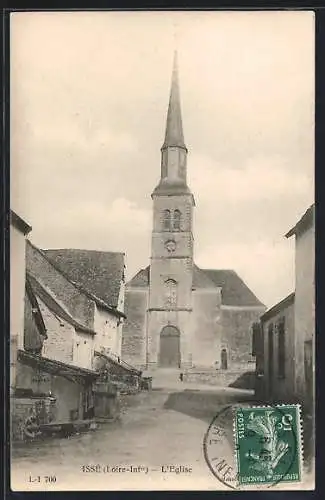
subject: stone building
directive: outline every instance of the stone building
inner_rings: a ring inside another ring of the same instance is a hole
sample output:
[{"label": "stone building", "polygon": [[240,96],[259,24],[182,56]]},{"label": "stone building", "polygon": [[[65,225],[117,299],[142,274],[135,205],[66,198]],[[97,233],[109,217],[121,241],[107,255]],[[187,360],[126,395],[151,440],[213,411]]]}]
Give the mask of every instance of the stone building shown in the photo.
[{"label": "stone building", "polygon": [[12,210],[10,210],[10,302],[10,394],[13,394],[15,390],[16,380],[17,351],[24,348],[24,318],[25,296],[25,286],[26,266],[25,262],[26,242],[26,238],[32,228],[19,216]]},{"label": "stone building", "polygon": [[[125,317],[123,312],[124,302],[124,254],[119,254],[114,260],[114,267],[111,263],[112,259],[106,256],[105,262],[102,256],[106,252],[96,252],[73,250],[64,250],[42,251],[28,240],[26,254],[27,270],[35,286],[42,295],[42,301],[45,297],[47,302],[43,307],[47,307],[51,300],[51,295],[55,297],[55,304],[61,304],[61,309],[65,311],[67,316],[74,318],[74,321],[89,331],[93,332],[92,351],[102,351],[108,354],[118,357],[121,351],[121,333],[122,322]],[[80,351],[85,339],[77,342]],[[102,266],[98,263],[100,259]],[[79,327],[78,332],[82,332]],[[81,358],[84,356],[80,353]]]},{"label": "stone building", "polygon": [[265,310],[264,306],[233,270],[201,269],[194,263],[193,213],[195,206],[194,197],[187,183],[187,148],[184,141],[181,112],[177,62],[175,54],[165,136],[161,152],[161,174],[159,182],[152,194],[153,206],[153,222],[150,265],[136,274],[127,285],[125,311],[127,318],[123,327],[122,357],[132,364],[147,368],[156,366],[181,368],[204,367],[246,369],[251,359],[251,325]]},{"label": "stone building", "polygon": [[295,255],[295,292],[291,294],[266,312],[261,316],[260,329],[256,331],[255,341],[252,352],[256,355],[256,373],[257,377],[256,394],[259,399],[288,402],[289,401],[298,401],[303,403],[305,411],[311,412],[313,404],[314,384],[314,354],[315,332],[315,226],[314,222],[315,208],[312,204],[294,227],[286,234],[287,238],[296,236]]},{"label": "stone building", "polygon": [[260,330],[255,330],[255,340],[253,348],[253,353],[256,357],[256,376],[255,393],[258,399],[263,400],[276,400],[289,402],[294,400],[295,386],[295,377],[296,369],[294,351],[294,338],[295,294],[292,293],[284,299],[272,307],[261,316],[260,325]]},{"label": "stone building", "polygon": [[124,362],[121,356],[121,343],[122,323],[125,318],[124,310],[124,254],[118,253],[71,249],[49,250],[41,250],[27,241],[27,267],[29,278],[38,301],[47,329],[48,339],[44,343],[42,352],[43,356],[86,369],[101,372],[100,380],[110,381],[123,391],[134,390],[140,386],[141,372]]},{"label": "stone building", "polygon": [[103,348],[107,352],[116,357],[121,357],[122,333],[122,325],[125,317],[124,310],[125,284],[125,254],[118,252],[111,252],[71,249],[56,249],[54,250],[43,250],[44,254],[70,281],[79,286],[82,291],[95,301],[93,327],[97,334],[96,336],[95,349],[99,351]]},{"label": "stone building", "polygon": [[[38,283],[26,274],[24,337],[23,346],[17,351],[17,359],[15,393],[12,399],[11,413],[12,419],[12,437],[13,441],[35,438],[40,429],[47,430],[56,428],[58,423],[68,425],[73,422],[80,422],[89,417],[89,411],[93,411],[94,402],[93,393],[93,384],[98,377],[98,373],[86,366],[87,357],[83,362],[79,359],[73,359],[74,354],[73,343],[78,332],[75,320],[66,313],[51,294],[49,301],[45,296],[48,291],[41,290]],[[31,430],[30,426],[31,418],[37,427]],[[88,345],[88,351],[92,346]]]},{"label": "stone building", "polygon": [[299,399],[303,400],[306,405],[310,407],[312,405],[314,390],[314,363],[315,333],[315,206],[313,203],[297,223],[286,235],[287,238],[295,236],[295,360],[297,368],[295,380],[295,392]]}]

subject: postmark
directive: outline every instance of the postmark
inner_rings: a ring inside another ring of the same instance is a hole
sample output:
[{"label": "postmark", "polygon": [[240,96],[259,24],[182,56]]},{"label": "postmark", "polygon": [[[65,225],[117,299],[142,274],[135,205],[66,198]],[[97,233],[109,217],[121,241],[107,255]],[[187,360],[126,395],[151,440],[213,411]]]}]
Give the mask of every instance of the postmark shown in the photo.
[{"label": "postmark", "polygon": [[205,460],[210,470],[219,481],[231,489],[266,489],[271,488],[280,483],[289,483],[301,481],[302,462],[302,447],[300,409],[299,405],[263,406],[256,406],[252,403],[247,402],[244,406],[239,404],[226,406],[214,417],[204,437],[203,445]]}]

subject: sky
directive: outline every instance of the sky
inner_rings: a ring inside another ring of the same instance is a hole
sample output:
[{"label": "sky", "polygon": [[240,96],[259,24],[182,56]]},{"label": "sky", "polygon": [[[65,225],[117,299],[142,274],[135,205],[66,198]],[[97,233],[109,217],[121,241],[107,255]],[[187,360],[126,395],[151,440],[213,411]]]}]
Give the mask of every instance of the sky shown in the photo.
[{"label": "sky", "polygon": [[33,227],[30,238],[39,248],[73,248],[126,252],[127,279],[150,262],[152,215],[151,193],[160,179],[160,149],[163,142],[171,78],[173,51],[177,47],[184,134],[188,151],[188,183],[195,196],[194,233],[194,256],[196,264],[203,268],[234,269],[265,305],[271,306],[294,290],[294,240],[283,237],[314,200],[314,15],[310,12],[41,12],[11,14],[11,207]]}]

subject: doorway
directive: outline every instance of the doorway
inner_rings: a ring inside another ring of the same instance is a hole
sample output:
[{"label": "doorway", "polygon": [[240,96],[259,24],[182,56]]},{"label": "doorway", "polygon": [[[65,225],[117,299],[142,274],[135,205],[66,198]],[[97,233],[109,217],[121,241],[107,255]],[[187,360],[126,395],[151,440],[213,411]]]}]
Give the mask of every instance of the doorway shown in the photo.
[{"label": "doorway", "polygon": [[221,351],[221,369],[223,370],[227,370],[228,368],[227,350],[224,347]]},{"label": "doorway", "polygon": [[169,325],[163,328],[160,334],[159,366],[167,368],[180,368],[180,332],[175,326]]}]

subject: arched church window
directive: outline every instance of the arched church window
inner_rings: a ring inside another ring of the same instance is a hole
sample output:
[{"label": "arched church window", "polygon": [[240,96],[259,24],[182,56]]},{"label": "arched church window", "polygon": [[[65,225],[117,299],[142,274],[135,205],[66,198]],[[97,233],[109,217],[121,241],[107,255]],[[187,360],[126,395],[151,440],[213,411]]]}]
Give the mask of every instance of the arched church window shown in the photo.
[{"label": "arched church window", "polygon": [[181,220],[181,213],[177,208],[174,212],[174,229],[176,230],[180,230]]},{"label": "arched church window", "polygon": [[171,214],[170,210],[166,209],[163,213],[163,229],[167,231],[170,230],[171,226]]},{"label": "arched church window", "polygon": [[169,279],[165,281],[165,305],[170,308],[175,307],[177,304],[177,283],[174,279]]}]

